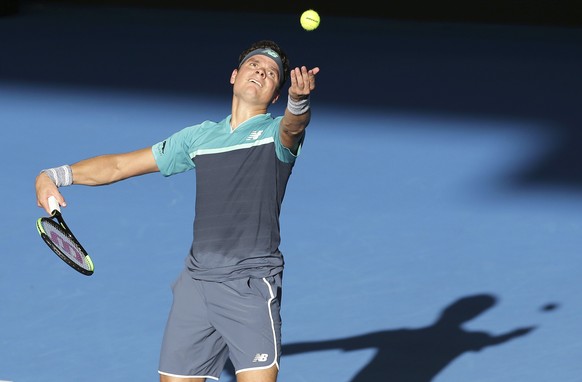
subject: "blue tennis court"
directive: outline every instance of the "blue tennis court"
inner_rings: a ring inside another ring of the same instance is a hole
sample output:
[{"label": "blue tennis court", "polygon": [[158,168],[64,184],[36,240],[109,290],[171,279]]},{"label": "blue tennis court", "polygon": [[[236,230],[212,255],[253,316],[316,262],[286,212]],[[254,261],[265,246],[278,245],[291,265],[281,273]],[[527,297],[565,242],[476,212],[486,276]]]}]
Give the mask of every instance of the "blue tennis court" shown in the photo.
[{"label": "blue tennis court", "polygon": [[[182,267],[191,243],[195,176],[193,172],[166,178],[157,173],[100,188],[73,186],[62,191],[68,203],[62,214],[93,258],[96,272],[90,278],[76,273],[49,251],[36,232],[35,221],[44,212],[36,206],[34,179],[39,170],[110,152],[129,151],[156,143],[177,130],[207,119],[220,119],[230,113],[231,88],[228,81],[239,52],[252,41],[267,38],[279,41],[295,64],[321,67],[312,101],[313,118],[283,202],[281,247],[286,259],[283,306],[283,351],[279,381],[540,382],[582,382],[582,256],[582,136],[579,129],[582,118],[582,30],[578,28],[411,22],[322,16],[321,27],[311,33],[299,29],[298,16],[106,7],[54,6],[30,2],[16,15],[0,18],[0,136],[6,154],[2,187],[4,218],[0,224],[0,381],[25,382],[157,381],[158,350],[171,300],[170,286]],[[274,115],[283,112],[284,101],[270,109]],[[226,371],[220,381],[234,381]]]}]

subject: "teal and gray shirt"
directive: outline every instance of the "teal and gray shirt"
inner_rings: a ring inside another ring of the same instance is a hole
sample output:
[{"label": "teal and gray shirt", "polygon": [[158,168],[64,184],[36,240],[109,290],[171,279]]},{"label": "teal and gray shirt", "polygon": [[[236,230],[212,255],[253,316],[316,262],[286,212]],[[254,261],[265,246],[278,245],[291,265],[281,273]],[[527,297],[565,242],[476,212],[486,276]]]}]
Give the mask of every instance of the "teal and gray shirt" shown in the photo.
[{"label": "teal and gray shirt", "polygon": [[248,277],[265,277],[281,272],[284,264],[283,256],[279,249],[280,239],[279,217],[286,186],[296,158],[294,154],[279,142],[279,125],[282,117],[272,118],[270,114],[262,114],[249,119],[232,131],[230,127],[231,115],[218,123],[209,121],[183,129],[151,147],[159,169],[165,177],[196,169],[196,200],[193,243],[186,264],[193,278],[212,281],[220,281]]}]

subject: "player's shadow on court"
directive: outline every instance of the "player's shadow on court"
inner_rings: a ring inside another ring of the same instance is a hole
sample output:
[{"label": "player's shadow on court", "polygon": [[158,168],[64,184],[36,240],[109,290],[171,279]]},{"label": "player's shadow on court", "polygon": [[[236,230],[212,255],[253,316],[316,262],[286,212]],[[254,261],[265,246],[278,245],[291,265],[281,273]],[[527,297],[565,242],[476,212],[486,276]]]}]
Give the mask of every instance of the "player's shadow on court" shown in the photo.
[{"label": "player's shadow on court", "polygon": [[[528,333],[536,327],[521,327],[499,335],[493,335],[483,331],[473,331],[464,329],[462,325],[496,305],[496,297],[486,294],[480,294],[461,298],[444,309],[437,321],[429,326],[417,329],[403,329],[379,331],[341,339],[325,341],[295,343],[283,345],[282,357],[302,353],[337,349],[348,351],[367,349],[376,349],[375,357],[349,382],[380,381],[417,382],[430,382],[450,363],[465,352],[476,352],[491,346],[499,345]],[[225,372],[232,378],[232,366]]]}]

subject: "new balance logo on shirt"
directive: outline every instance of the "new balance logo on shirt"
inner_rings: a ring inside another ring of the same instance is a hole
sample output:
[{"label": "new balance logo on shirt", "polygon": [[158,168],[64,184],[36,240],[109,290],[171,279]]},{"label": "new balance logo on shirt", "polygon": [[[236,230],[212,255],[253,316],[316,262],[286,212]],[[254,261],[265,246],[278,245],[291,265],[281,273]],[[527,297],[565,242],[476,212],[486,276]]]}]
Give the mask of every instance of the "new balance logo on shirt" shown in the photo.
[{"label": "new balance logo on shirt", "polygon": [[252,140],[256,140],[260,137],[263,132],[263,130],[254,130],[247,136],[246,140],[248,141]]},{"label": "new balance logo on shirt", "polygon": [[268,354],[263,354],[257,353],[254,358],[252,362],[254,363],[257,362],[266,362],[268,359]]}]

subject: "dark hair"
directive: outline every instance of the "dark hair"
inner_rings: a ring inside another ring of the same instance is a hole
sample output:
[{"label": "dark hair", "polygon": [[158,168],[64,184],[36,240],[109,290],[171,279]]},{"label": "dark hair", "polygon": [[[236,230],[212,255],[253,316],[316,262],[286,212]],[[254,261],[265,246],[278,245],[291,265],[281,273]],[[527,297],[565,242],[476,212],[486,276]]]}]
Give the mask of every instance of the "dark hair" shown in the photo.
[{"label": "dark hair", "polygon": [[264,48],[268,48],[274,50],[280,57],[281,61],[283,65],[283,73],[279,73],[282,77],[280,82],[279,89],[281,89],[287,80],[289,76],[290,68],[289,60],[285,52],[281,48],[278,44],[271,40],[261,40],[254,43],[242,52],[239,56],[239,66],[242,61],[247,55],[249,53],[254,50]]}]

